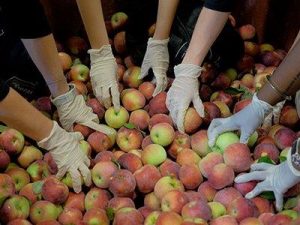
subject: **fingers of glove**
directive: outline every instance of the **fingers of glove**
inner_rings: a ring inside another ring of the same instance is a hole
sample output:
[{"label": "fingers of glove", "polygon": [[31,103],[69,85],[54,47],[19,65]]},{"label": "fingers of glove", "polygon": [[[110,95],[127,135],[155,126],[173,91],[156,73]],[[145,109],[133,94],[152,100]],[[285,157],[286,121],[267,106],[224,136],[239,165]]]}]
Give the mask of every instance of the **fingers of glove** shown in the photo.
[{"label": "fingers of glove", "polygon": [[186,112],[189,106],[189,103],[187,102],[185,102],[179,109],[177,114],[176,125],[178,129],[181,133],[184,133],[185,132],[184,125],[184,120]]},{"label": "fingers of glove", "polygon": [[249,137],[250,137],[253,132],[250,132],[242,127],[241,129],[240,142],[240,143],[247,144],[248,142]]},{"label": "fingers of glove", "polygon": [[156,78],[156,87],[154,91],[152,96],[154,97],[158,94],[166,89],[167,85],[167,79],[166,75],[162,76],[156,76],[155,74]]},{"label": "fingers of glove", "polygon": [[283,207],[283,197],[282,193],[280,193],[276,191],[274,191],[274,193],[276,201],[276,207],[277,211],[281,211]]},{"label": "fingers of glove", "polygon": [[80,141],[84,139],[84,136],[79,132],[72,132],[68,133],[77,141]]},{"label": "fingers of glove", "polygon": [[265,180],[264,182],[258,183],[254,189],[250,192],[245,195],[246,198],[250,199],[255,197],[261,193],[265,191],[269,191],[270,189],[266,186],[268,186]]},{"label": "fingers of glove", "polygon": [[67,167],[63,167],[59,169],[56,175],[56,176],[59,180],[62,179],[63,176],[65,175],[67,171]]},{"label": "fingers of glove", "polygon": [[90,186],[91,184],[91,173],[89,169],[83,164],[82,163],[79,167],[79,169],[83,178],[84,182],[86,186]]},{"label": "fingers of glove", "polygon": [[200,98],[198,94],[196,95],[195,96],[193,100],[193,105],[197,112],[200,116],[201,117],[205,117],[205,113],[204,106],[201,99]]},{"label": "fingers of glove", "polygon": [[72,122],[68,120],[64,120],[60,119],[60,123],[61,125],[65,130],[70,132],[73,131],[73,123]]},{"label": "fingers of glove", "polygon": [[81,177],[79,171],[78,172],[77,168],[74,168],[74,167],[70,169],[69,172],[72,179],[72,185],[75,192],[78,193],[81,191]]},{"label": "fingers of glove", "polygon": [[267,172],[263,171],[256,171],[252,172],[238,176],[235,178],[235,182],[238,183],[244,183],[249,181],[258,180],[262,180],[266,179],[267,175]]},{"label": "fingers of glove", "polygon": [[151,64],[149,60],[145,58],[148,56],[146,55],[148,54],[146,54],[141,67],[141,72],[139,78],[140,79],[141,79],[145,78],[148,74],[150,67],[151,69]]},{"label": "fingers of glove", "polygon": [[208,129],[208,140],[209,138],[208,145],[211,147],[213,147],[215,143],[217,137],[222,133],[228,131],[234,130],[235,128],[231,123],[230,125],[230,120],[227,118],[216,118],[218,119],[213,119]]},{"label": "fingers of glove", "polygon": [[265,171],[273,167],[274,167],[274,165],[267,163],[263,163],[263,162],[261,163],[255,163],[251,165],[251,172],[254,171]]},{"label": "fingers of glove", "polygon": [[106,87],[102,87],[102,98],[101,96],[103,103],[103,104],[106,109],[110,107],[111,105],[111,98],[109,90],[109,88],[107,85]]},{"label": "fingers of glove", "polygon": [[111,87],[112,101],[113,105],[116,112],[119,112],[120,108],[120,93],[118,87],[118,86],[119,85],[115,84]]},{"label": "fingers of glove", "polygon": [[93,121],[89,121],[83,124],[83,125],[87,126],[93,129],[103,133],[107,135],[113,135],[115,134],[115,130],[112,128],[108,127],[108,126],[95,123]]}]

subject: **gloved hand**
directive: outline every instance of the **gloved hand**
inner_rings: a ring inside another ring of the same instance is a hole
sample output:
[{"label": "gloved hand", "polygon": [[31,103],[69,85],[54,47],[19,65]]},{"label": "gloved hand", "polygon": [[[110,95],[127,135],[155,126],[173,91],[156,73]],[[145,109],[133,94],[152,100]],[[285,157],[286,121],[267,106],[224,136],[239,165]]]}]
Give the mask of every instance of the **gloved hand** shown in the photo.
[{"label": "gloved hand", "polygon": [[53,127],[51,132],[49,136],[42,140],[37,143],[39,147],[43,148],[49,151],[52,156],[58,167],[58,171],[57,176],[60,180],[64,176],[66,172],[69,172],[71,176],[74,191],[78,193],[81,191],[81,175],[82,175],[84,182],[87,186],[91,186],[91,174],[88,168],[90,164],[90,161],[86,155],[82,151],[79,146],[79,141],[83,140],[83,136],[78,132],[73,133],[69,133],[64,130],[54,121]]},{"label": "gloved hand", "polygon": [[153,38],[149,38],[147,48],[142,65],[141,70],[141,74],[139,78],[142,79],[148,75],[148,72],[151,67],[152,69],[155,77],[156,83],[156,87],[153,93],[153,96],[155,96],[166,89],[167,85],[167,77],[166,73],[168,69],[169,63],[169,58],[168,45],[169,39],[161,40],[154,40]]},{"label": "gloved hand", "polygon": [[193,102],[193,106],[201,117],[204,117],[204,107],[201,100],[199,96],[199,83],[198,78],[202,70],[202,68],[196,65],[190,64],[181,64],[174,67],[175,76],[175,80],[173,81],[172,85],[167,94],[166,103],[167,108],[170,112],[170,116],[180,132],[184,133],[184,120],[185,114],[191,102]]},{"label": "gloved hand", "polygon": [[300,117],[300,90],[298,90],[295,97],[295,103],[297,111],[298,116]]},{"label": "gloved hand", "polygon": [[277,124],[279,123],[281,111],[286,101],[284,100],[280,102],[279,102],[274,106],[273,107],[273,111],[266,116],[263,122],[262,128],[266,130],[270,130],[268,129],[274,124],[272,123]]},{"label": "gloved hand", "polygon": [[61,125],[68,131],[73,131],[73,124],[78,123],[89,127],[95,130],[99,131],[108,135],[114,135],[115,131],[111,128],[105,125],[100,125],[97,115],[93,113],[92,109],[86,105],[84,99],[82,95],[77,95],[75,87],[72,83],[70,86],[70,91],[64,94],[53,99],[52,100],[53,103],[57,108],[58,113]]},{"label": "gloved hand", "polygon": [[91,82],[94,94],[99,101],[104,104],[105,107],[108,108],[111,106],[111,98],[116,112],[118,112],[120,108],[120,95],[118,87],[117,76],[117,65],[110,45],[105,45],[99,49],[92,49],[88,50],[89,55],[90,53],[91,67],[90,74]]},{"label": "gloved hand", "polygon": [[264,119],[266,115],[268,115],[272,110],[272,106],[265,102],[258,99],[254,93],[251,103],[242,110],[235,114],[227,118],[221,118],[213,119],[208,129],[208,140],[209,138],[208,144],[211,148],[214,146],[216,139],[221,133],[228,131],[241,130],[240,143],[247,143],[248,139],[255,130],[260,126]]},{"label": "gloved hand", "polygon": [[241,175],[235,178],[235,183],[242,183],[254,180],[260,180],[263,182],[258,183],[254,189],[245,196],[247,198],[252,198],[265,191],[273,191],[276,199],[276,208],[278,211],[282,210],[283,202],[283,194],[290,188],[299,182],[300,182],[300,171],[296,170],[293,166],[291,162],[291,157],[290,152],[288,153],[288,157],[286,161],[278,165],[274,165],[266,163],[258,163],[251,165],[251,173]]}]

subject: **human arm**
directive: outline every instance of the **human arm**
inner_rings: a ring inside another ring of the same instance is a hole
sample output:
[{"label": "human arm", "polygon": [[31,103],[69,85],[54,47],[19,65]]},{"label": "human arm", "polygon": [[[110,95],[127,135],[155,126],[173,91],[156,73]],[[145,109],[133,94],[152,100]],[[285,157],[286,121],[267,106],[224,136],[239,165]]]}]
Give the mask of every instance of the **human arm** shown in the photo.
[{"label": "human arm", "polygon": [[117,76],[117,65],[110,46],[106,29],[102,10],[101,1],[97,0],[77,0],[77,4],[88,35],[89,41],[92,48],[88,52],[90,55],[91,63],[91,67],[90,74],[93,91],[98,100],[103,103],[106,108],[109,108],[113,104],[116,111],[119,111],[120,107],[120,95],[118,87]]},{"label": "human arm", "polygon": [[59,127],[57,123],[49,119],[36,109],[30,104],[14,90],[0,83],[1,88],[2,86],[1,92],[4,93],[4,89],[7,90],[0,100],[0,120],[8,126],[16,129],[37,142],[39,146],[50,152],[59,169],[57,176],[60,178],[67,172],[69,172],[72,178],[73,183],[73,187],[76,192],[80,192],[81,188],[81,181],[80,176],[83,176],[85,184],[89,186],[91,183],[91,176],[88,167],[90,162],[88,158],[84,155],[79,146],[79,140],[84,139],[80,133],[69,133]]}]

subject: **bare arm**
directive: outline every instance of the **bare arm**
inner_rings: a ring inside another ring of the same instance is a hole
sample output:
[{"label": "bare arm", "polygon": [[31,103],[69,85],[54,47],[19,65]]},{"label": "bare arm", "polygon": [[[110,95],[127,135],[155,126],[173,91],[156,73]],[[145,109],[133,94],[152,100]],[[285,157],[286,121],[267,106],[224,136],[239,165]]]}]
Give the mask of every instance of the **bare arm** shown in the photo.
[{"label": "bare arm", "polygon": [[153,38],[156,39],[160,40],[169,38],[170,33],[173,22],[175,15],[179,2],[179,0],[173,0],[169,1],[163,0],[159,0],[159,5],[157,19],[155,32]]},{"label": "bare arm", "polygon": [[210,48],[222,30],[227,20],[230,13],[228,12],[221,12],[209,9],[204,7],[200,14],[194,30],[193,35],[186,54],[183,60],[182,64],[188,64],[201,65]]},{"label": "bare arm", "polygon": [[[293,44],[293,47],[280,65],[275,71],[271,78],[271,82],[283,93],[289,95],[293,95],[300,87],[300,60],[299,56],[300,52],[300,40]],[[269,83],[266,83],[258,93],[257,95],[260,100],[267,102],[272,105],[276,104],[277,102],[281,100],[281,96],[277,92],[273,90]]]},{"label": "bare arm", "polygon": [[54,39],[52,34],[39,38],[31,39],[21,39],[24,44],[33,61],[39,70],[42,74],[50,90],[53,97],[56,97],[67,92],[69,90],[66,79],[63,72],[61,65],[59,61],[58,54]]},{"label": "bare arm", "polygon": [[30,104],[14,90],[11,87],[8,94],[0,103],[0,120],[10,127],[14,128],[18,130],[27,136],[37,141],[39,141],[49,136],[53,126],[53,122],[36,109]]},{"label": "bare arm", "polygon": [[106,30],[102,9],[101,2],[100,0],[77,0],[77,4],[83,21],[87,32],[91,47],[94,49],[98,49],[102,47],[104,45],[109,44],[108,36]]}]

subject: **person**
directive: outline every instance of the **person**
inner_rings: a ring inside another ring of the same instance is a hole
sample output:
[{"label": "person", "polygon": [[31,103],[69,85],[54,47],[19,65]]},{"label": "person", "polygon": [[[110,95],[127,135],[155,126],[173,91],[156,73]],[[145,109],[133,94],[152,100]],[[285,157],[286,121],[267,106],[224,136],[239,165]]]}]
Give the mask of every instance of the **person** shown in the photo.
[{"label": "person", "polygon": [[[300,115],[300,86],[300,61],[299,57],[300,51],[300,31],[295,41],[288,54],[266,83],[253,97],[251,103],[242,110],[235,114],[227,118],[217,118],[212,121],[208,129],[209,147],[213,146],[217,137],[222,133],[227,131],[240,130],[241,133],[240,138],[240,143],[247,143],[249,137],[262,123],[265,117],[272,111],[273,105],[282,100],[288,99],[297,92],[295,99],[298,114]],[[273,165],[265,163],[257,163],[252,165],[250,173],[236,177],[235,182],[241,183],[253,180],[259,180],[263,182],[258,183],[254,189],[245,196],[248,198],[252,198],[264,191],[273,191],[276,199],[276,206],[277,210],[281,210],[283,205],[283,194],[292,186],[300,182],[300,139],[298,138],[290,149],[286,161],[278,165]]]},{"label": "person", "polygon": [[[201,66],[210,48],[222,30],[228,19],[234,1],[222,0],[206,0],[199,16],[190,42],[181,64],[174,66],[175,78],[167,94],[166,104],[171,116],[179,131],[184,133],[184,128],[183,123],[185,114],[188,107],[192,103],[199,115],[204,117],[204,107],[199,95],[199,83],[198,79],[203,69]],[[140,78],[146,77],[150,68],[152,69],[156,82],[156,88],[153,94],[154,96],[166,89],[167,85],[167,77],[166,73],[169,65],[169,56],[168,47],[169,37],[179,0],[171,1],[166,1],[160,0],[159,3],[157,19],[155,32],[153,37],[148,40],[147,48],[142,65]]]},{"label": "person", "polygon": [[[114,130],[108,126],[99,124],[99,119],[85,103],[83,96],[77,94],[74,85],[68,85],[59,61],[55,42],[41,4],[38,0],[23,1],[19,0],[2,0],[0,4],[0,57],[5,69],[1,71],[0,78],[4,78],[19,66],[11,55],[14,46],[15,40],[21,39],[32,60],[42,75],[51,93],[51,100],[57,109],[61,125],[68,131],[73,131],[73,123],[78,123],[109,135],[114,134]],[[67,171],[71,174],[74,190],[78,193],[81,189],[80,173],[86,184],[90,185],[91,176],[88,167],[90,163],[88,158],[80,151],[78,143],[83,137],[78,133],[69,133],[65,131],[54,121],[49,120],[35,109],[13,89],[8,87],[7,82],[0,80],[0,120],[9,126],[19,130],[29,137],[37,141],[39,146],[50,151],[59,169],[57,175],[60,179]],[[87,1],[78,0],[77,3],[83,18],[92,48],[89,51],[91,62],[90,76],[95,96],[108,108],[113,104],[116,111],[119,111],[120,103],[116,71],[117,67],[107,36],[100,2],[96,0]]]}]

